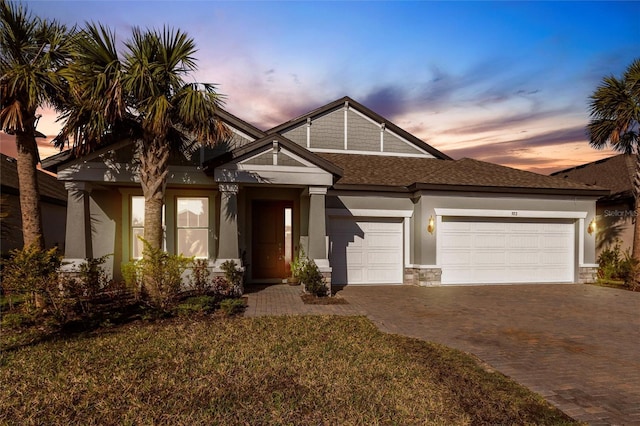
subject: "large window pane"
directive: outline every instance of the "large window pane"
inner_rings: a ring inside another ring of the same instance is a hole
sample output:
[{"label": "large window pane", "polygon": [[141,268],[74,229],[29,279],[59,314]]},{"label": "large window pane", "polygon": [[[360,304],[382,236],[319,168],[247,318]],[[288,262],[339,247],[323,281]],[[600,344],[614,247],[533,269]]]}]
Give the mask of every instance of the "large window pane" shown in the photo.
[{"label": "large window pane", "polygon": [[[145,203],[144,196],[131,196],[131,204],[130,233],[131,239],[130,243],[131,251],[131,259],[138,259],[142,258],[144,243],[138,238],[144,236]],[[162,212],[162,218],[163,234],[164,234],[165,216],[164,206]],[[166,249],[166,235],[163,236],[163,249]]]},{"label": "large window pane", "polygon": [[144,237],[145,198],[141,196],[131,196],[131,203],[131,257],[134,259],[142,258],[144,246],[143,242],[139,237]]},{"label": "large window pane", "polygon": [[192,256],[204,258],[208,257],[208,229],[178,229],[178,252],[186,256]]},{"label": "large window pane", "polygon": [[207,258],[209,254],[208,249],[209,217],[207,197],[186,197],[177,199],[177,252],[186,256],[193,256],[201,258]]}]

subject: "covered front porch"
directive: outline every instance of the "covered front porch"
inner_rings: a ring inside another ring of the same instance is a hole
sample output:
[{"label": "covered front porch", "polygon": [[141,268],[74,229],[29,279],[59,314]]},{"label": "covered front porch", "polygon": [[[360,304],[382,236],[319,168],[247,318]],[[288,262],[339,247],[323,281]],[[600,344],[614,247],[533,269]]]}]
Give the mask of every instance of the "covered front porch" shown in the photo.
[{"label": "covered front porch", "polygon": [[216,267],[229,259],[244,267],[246,280],[250,283],[280,283],[291,275],[290,264],[300,250],[317,264],[327,283],[331,283],[331,268],[328,257],[327,225],[325,204],[327,191],[341,171],[326,161],[280,136],[261,139],[234,151],[222,159],[217,159],[205,164],[205,172],[214,178],[218,184],[220,193],[220,219]]}]

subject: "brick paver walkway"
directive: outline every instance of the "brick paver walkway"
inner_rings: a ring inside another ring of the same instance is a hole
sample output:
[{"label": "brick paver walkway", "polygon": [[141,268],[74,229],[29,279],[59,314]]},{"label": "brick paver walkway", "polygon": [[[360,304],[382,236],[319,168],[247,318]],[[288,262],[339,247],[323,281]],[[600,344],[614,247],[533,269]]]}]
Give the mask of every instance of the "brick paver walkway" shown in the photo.
[{"label": "brick paver walkway", "polygon": [[640,294],[588,285],[542,285],[443,287],[429,288],[406,286],[348,286],[337,293],[350,304],[323,306],[304,305],[300,299],[300,288],[279,285],[248,292],[248,315],[310,314],[367,315],[381,330],[437,342],[474,354],[493,367],[536,392],[574,418],[591,424],[640,425]]}]

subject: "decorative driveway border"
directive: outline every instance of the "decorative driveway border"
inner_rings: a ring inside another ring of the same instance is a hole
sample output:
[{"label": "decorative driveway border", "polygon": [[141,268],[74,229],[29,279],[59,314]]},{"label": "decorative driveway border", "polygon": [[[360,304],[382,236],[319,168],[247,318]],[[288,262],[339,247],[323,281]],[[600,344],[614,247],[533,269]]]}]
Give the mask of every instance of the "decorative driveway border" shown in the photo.
[{"label": "decorative driveway border", "polygon": [[248,315],[320,314],[357,315],[365,314],[383,331],[436,342],[474,354],[492,367],[538,393],[575,419],[593,424],[640,425],[640,294],[588,285],[515,285],[507,286],[432,287],[394,286],[348,286],[337,293],[350,304],[324,306],[304,305],[299,297],[300,287],[274,286],[248,293]]}]

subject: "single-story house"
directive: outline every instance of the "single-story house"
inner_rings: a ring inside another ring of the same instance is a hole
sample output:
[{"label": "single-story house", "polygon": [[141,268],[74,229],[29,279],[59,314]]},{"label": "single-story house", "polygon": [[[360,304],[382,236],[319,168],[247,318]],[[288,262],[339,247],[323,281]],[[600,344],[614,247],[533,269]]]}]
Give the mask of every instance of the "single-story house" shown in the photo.
[{"label": "single-story house", "polygon": [[[595,200],[609,192],[593,186],[469,159],[454,160],[353,99],[344,97],[264,132],[224,110],[217,115],[233,132],[233,137],[213,149],[203,149],[192,157],[171,158],[164,210],[166,251],[209,259],[212,268],[231,258],[244,266],[247,282],[280,282],[289,275],[288,264],[301,247],[333,285],[390,284],[438,285],[516,283],[575,283],[593,279],[595,271],[595,236],[586,232],[596,213]],[[107,268],[117,277],[121,264],[142,255],[136,236],[143,232],[144,201],[132,159],[135,154],[131,141],[122,141],[77,159],[67,151],[42,161],[69,190],[66,245],[67,261],[114,253]]]},{"label": "single-story house", "polygon": [[[2,229],[0,243],[0,247],[3,254],[15,249],[23,248],[22,220],[19,196],[19,189],[16,159],[0,153],[0,191],[2,195],[2,213],[7,217],[2,217],[1,224]],[[39,170],[37,175],[40,197],[40,206],[42,214],[44,240],[46,248],[58,247],[63,251],[65,239],[66,209],[68,195],[63,183],[57,180],[56,177]]]},{"label": "single-story house", "polygon": [[602,187],[610,190],[610,194],[600,197],[596,203],[597,222],[596,249],[596,257],[605,248],[612,247],[619,242],[622,251],[632,250],[634,231],[635,204],[633,192],[633,181],[635,173],[636,161],[635,155],[627,154],[621,154],[553,173],[551,175],[591,185]]}]

